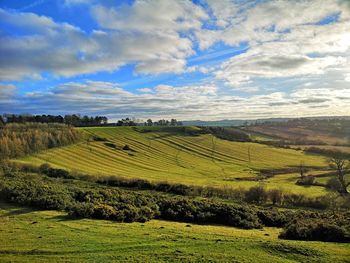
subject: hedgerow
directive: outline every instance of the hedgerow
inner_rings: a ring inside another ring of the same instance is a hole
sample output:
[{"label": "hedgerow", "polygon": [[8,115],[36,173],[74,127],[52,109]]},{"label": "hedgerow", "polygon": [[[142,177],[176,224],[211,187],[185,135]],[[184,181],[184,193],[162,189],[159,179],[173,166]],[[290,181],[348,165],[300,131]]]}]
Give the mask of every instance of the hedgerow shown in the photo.
[{"label": "hedgerow", "polygon": [[219,224],[247,229],[258,228],[265,226],[285,228],[280,238],[291,239],[344,242],[349,242],[350,224],[350,213],[338,212],[333,211],[321,212],[302,210],[280,210],[276,208],[269,209],[256,206],[231,203],[210,199],[168,195],[156,192],[132,191],[114,187],[105,186],[91,182],[61,178],[54,178],[43,175],[18,173],[13,175],[3,175],[0,179],[0,200],[6,201],[41,209],[66,210],[71,217],[82,218],[105,219],[120,222],[145,222],[154,218],[183,222],[203,224]]}]

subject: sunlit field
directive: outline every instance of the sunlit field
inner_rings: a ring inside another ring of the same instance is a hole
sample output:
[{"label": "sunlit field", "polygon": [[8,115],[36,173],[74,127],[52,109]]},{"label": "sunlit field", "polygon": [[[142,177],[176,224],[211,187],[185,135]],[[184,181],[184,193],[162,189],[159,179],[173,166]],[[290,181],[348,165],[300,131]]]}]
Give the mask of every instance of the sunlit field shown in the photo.
[{"label": "sunlit field", "polygon": [[133,262],[236,262],[346,262],[350,255],[350,244],[343,244],[316,242],[290,241],[277,239],[280,230],[276,228],[265,228],[261,230],[244,230],[231,227],[200,225],[153,220],[146,223],[118,223],[102,220],[69,220],[64,213],[53,211],[34,211],[30,209],[14,207],[0,203],[0,231],[1,235],[0,256],[2,262],[48,262],[87,261],[108,262],[112,261]]},{"label": "sunlit field", "polygon": [[[238,187],[249,187],[263,183],[269,188],[284,188],[289,191],[318,195],[325,193],[324,187],[313,186],[308,188],[294,185],[299,174],[288,175],[278,174],[278,169],[299,166],[301,162],[306,166],[326,167],[327,163],[322,156],[305,154],[301,151],[277,148],[257,143],[235,142],[219,139],[209,134],[192,136],[174,129],[166,132],[155,128],[150,132],[142,132],[131,127],[95,127],[79,129],[87,135],[98,136],[106,141],[89,141],[85,139],[78,144],[52,149],[20,159],[20,161],[37,165],[48,163],[56,167],[64,168],[76,172],[98,176],[110,175],[131,178],[140,178],[152,181],[164,181],[194,185]],[[258,182],[249,179],[259,176],[259,171],[263,169],[276,170],[276,175],[272,178]],[[122,150],[125,145],[129,146],[130,150]]]}]

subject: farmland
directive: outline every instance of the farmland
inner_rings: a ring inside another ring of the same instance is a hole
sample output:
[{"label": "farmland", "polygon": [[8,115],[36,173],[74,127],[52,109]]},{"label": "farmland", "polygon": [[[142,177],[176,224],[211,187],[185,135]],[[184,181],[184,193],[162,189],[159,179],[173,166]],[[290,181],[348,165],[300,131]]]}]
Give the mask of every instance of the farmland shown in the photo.
[{"label": "farmland", "polygon": [[[306,166],[318,167],[322,169],[327,166],[325,158],[315,155],[307,155],[300,151],[288,149],[277,148],[261,144],[246,142],[234,142],[220,139],[210,134],[193,135],[187,131],[195,132],[197,128],[193,127],[186,128],[186,132],[176,128],[163,130],[155,127],[146,131],[128,127],[93,127],[80,129],[85,135],[85,139],[77,144],[56,148],[21,158],[18,162],[39,165],[43,163],[49,163],[55,167],[62,168],[75,172],[98,176],[115,176],[146,179],[152,181],[165,181],[173,183],[182,183],[190,185],[229,187],[249,187],[262,183],[251,178],[259,178],[259,170],[276,170],[276,177],[262,182],[269,188],[287,188],[298,193],[306,193],[312,195],[320,195],[325,193],[325,188],[316,186],[310,189],[302,186],[296,186],[295,182],[298,177],[298,173],[291,173],[287,175],[278,174],[279,169],[299,166],[301,162]],[[92,140],[87,138],[92,136],[103,140]],[[128,151],[122,148],[128,144]]]}]

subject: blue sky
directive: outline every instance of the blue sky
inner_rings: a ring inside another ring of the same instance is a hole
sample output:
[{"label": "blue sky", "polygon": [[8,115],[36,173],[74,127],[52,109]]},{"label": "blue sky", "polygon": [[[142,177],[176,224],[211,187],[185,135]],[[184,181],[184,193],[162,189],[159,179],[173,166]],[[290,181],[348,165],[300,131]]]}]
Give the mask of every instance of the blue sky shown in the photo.
[{"label": "blue sky", "polygon": [[164,118],[216,120],[221,119],[243,119],[332,115],[350,115],[350,1],[341,0],[257,1],[231,0],[164,1],[158,0],[133,1],[57,0],[21,1],[4,0],[0,2],[0,113],[60,114],[75,113],[91,115],[105,114],[112,120],[124,117],[149,118]]}]

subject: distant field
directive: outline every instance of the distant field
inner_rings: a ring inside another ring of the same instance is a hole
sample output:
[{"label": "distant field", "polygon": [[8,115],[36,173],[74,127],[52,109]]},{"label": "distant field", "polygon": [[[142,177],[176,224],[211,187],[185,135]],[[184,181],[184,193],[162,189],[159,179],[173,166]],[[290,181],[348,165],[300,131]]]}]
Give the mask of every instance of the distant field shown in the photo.
[{"label": "distant field", "polygon": [[262,262],[348,262],[350,255],[350,244],[281,240],[277,238],[280,230],[276,228],[266,228],[262,230],[244,230],[231,227],[200,225],[153,220],[146,223],[115,223],[111,221],[97,220],[69,220],[64,213],[53,211],[35,211],[25,208],[20,208],[0,203],[0,262],[109,262],[113,261],[124,262]]},{"label": "distant field", "polygon": [[345,153],[349,153],[350,155],[350,146],[341,146],[323,145],[293,145],[290,147],[297,149],[303,149],[312,147],[316,147],[322,149],[331,150],[340,151]]},{"label": "distant field", "polygon": [[[208,134],[197,136],[191,136],[176,130],[160,130],[154,127],[146,132],[140,132],[130,127],[94,127],[80,129],[85,133],[107,139],[109,141],[91,141],[54,149],[20,159],[21,162],[33,163],[37,165],[48,162],[54,166],[92,175],[111,175],[132,178],[141,178],[153,181],[164,181],[194,185],[224,186],[233,187],[248,187],[258,184],[258,182],[241,180],[235,178],[255,177],[260,169],[278,169],[293,166],[297,166],[302,162],[307,166],[326,166],[325,158],[314,155],[305,155],[300,151],[276,148],[260,144],[225,141]],[[325,193],[325,189],[321,187],[312,187],[312,189],[301,186],[296,186],[293,181],[286,177],[286,180],[266,181],[266,185],[271,188],[284,188],[296,192],[317,195]],[[129,146],[131,150],[122,150],[125,145]],[[282,174],[277,178],[283,178]]]},{"label": "distant field", "polygon": [[330,145],[342,145],[349,144],[349,135],[345,136],[344,135],[340,136],[332,133],[331,132],[327,132],[311,129],[308,127],[287,127],[282,125],[280,126],[271,126],[264,125],[260,126],[249,126],[245,129],[248,131],[259,134],[264,137],[265,136],[272,138],[278,139],[282,139],[286,140],[291,141],[295,140],[312,141],[316,142],[317,141]]}]

